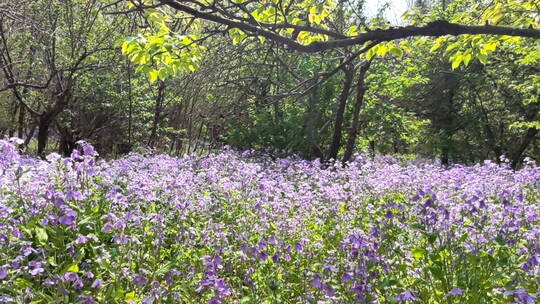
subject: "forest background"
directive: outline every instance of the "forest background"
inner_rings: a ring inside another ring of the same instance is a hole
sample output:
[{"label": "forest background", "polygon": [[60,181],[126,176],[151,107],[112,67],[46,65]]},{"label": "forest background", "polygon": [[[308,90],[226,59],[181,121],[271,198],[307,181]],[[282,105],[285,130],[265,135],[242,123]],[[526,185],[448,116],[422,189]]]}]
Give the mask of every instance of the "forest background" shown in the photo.
[{"label": "forest background", "polygon": [[[488,159],[500,161],[502,154],[516,168],[526,157],[539,158],[540,116],[540,46],[539,42],[540,5],[532,0],[463,0],[403,1],[400,6],[360,0],[246,1],[194,1],[12,0],[0,4],[0,137],[19,137],[25,142],[19,148],[29,154],[43,155],[55,151],[67,156],[80,139],[92,143],[103,157],[113,157],[133,151],[151,150],[177,155],[193,153],[204,154],[227,145],[240,149],[264,150],[276,156],[297,155],[309,159],[349,161],[356,151],[397,155],[409,158],[423,156],[440,159],[442,163],[473,163]],[[407,10],[399,20],[394,17],[406,6]]]}]

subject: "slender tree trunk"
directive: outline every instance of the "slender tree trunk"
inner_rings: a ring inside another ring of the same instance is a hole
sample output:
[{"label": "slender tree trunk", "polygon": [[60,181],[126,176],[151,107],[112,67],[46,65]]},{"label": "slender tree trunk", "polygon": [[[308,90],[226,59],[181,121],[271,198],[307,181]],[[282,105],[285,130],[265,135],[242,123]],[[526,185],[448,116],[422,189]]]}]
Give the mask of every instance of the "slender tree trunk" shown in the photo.
[{"label": "slender tree trunk", "polygon": [[30,131],[26,134],[23,145],[22,144],[22,149],[25,150],[28,146],[33,137],[34,134],[36,129],[36,124],[33,122],[30,128]]},{"label": "slender tree trunk", "polygon": [[309,157],[314,156],[323,160],[324,156],[322,149],[320,148],[320,144],[318,128],[319,115],[317,107],[317,102],[315,93],[315,89],[308,97],[307,112],[307,120],[305,125],[306,129],[306,134],[308,139],[309,145]]},{"label": "slender tree trunk", "polygon": [[51,120],[48,115],[41,115],[39,118],[38,124],[37,145],[37,153],[40,157],[44,157],[44,153],[47,145],[50,125],[51,125]]},{"label": "slender tree trunk", "polygon": [[344,74],[343,86],[338,101],[338,106],[335,117],[334,121],[334,130],[331,144],[327,155],[327,159],[332,159],[336,160],[341,144],[341,143],[344,115],[348,97],[349,97],[354,75],[352,66],[348,65],[343,68]]},{"label": "slender tree trunk", "polygon": [[354,151],[355,147],[356,140],[360,126],[360,114],[364,101],[364,97],[367,90],[367,87],[365,83],[365,79],[366,75],[371,63],[371,60],[363,62],[360,66],[356,89],[357,91],[355,103],[353,111],[353,118],[350,130],[349,129],[348,140],[346,146],[345,152],[342,160],[343,164],[349,161]]},{"label": "slender tree trunk", "polygon": [[17,133],[18,138],[23,139],[24,135],[24,128],[25,112],[25,108],[23,104],[21,102],[19,105],[18,128],[18,135]]},{"label": "slender tree trunk", "polygon": [[8,130],[8,136],[10,137],[14,137],[16,129],[15,127],[17,123],[17,113],[19,108],[17,103],[15,100],[12,104],[12,109],[10,117],[10,122]]},{"label": "slender tree trunk", "polygon": [[453,145],[453,141],[452,139],[453,135],[454,135],[452,131],[448,130],[443,130],[442,140],[441,147],[441,164],[445,166],[449,165],[450,161],[451,149]]},{"label": "slender tree trunk", "polygon": [[164,97],[165,87],[165,82],[161,81],[160,82],[158,89],[158,93],[156,99],[154,111],[154,116],[152,124],[151,133],[149,138],[148,145],[150,147],[154,147],[156,143],[157,139],[157,132],[159,125],[161,117],[162,106]]},{"label": "slender tree trunk", "polygon": [[69,156],[76,146],[77,137],[69,126],[61,127],[62,126],[57,126],[57,127],[60,137],[58,153],[63,155],[65,156]]}]

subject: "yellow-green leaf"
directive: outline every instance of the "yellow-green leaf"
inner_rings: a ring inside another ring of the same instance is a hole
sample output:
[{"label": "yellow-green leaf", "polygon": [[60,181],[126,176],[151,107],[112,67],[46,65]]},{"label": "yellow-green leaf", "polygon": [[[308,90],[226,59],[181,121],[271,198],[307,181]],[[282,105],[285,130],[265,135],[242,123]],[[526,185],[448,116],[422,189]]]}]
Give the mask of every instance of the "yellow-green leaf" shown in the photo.
[{"label": "yellow-green leaf", "polygon": [[439,49],[442,45],[444,41],[444,38],[441,37],[441,38],[436,39],[434,44],[433,45],[430,50],[430,52],[434,52]]},{"label": "yellow-green leaf", "polygon": [[79,268],[77,264],[72,264],[72,265],[68,267],[66,271],[68,272],[72,272],[76,273],[79,272]]},{"label": "yellow-green leaf", "polygon": [[403,55],[403,50],[401,48],[397,47],[393,47],[389,49],[390,54],[391,54],[397,57],[400,57],[400,59]]},{"label": "yellow-green leaf", "polygon": [[128,302],[133,302],[137,300],[135,293],[135,292],[131,291],[133,292],[126,293],[125,296],[125,301]]},{"label": "yellow-green leaf", "polygon": [[449,45],[446,49],[446,51],[450,51],[456,48],[457,48],[460,44],[459,40],[458,42],[455,42]]},{"label": "yellow-green leaf", "polygon": [[464,58],[463,54],[461,52],[457,52],[459,53],[453,54],[455,55],[451,57],[452,65],[452,69],[454,70],[459,67],[462,62]]},{"label": "yellow-green leaf", "polygon": [[159,76],[159,71],[155,69],[153,69],[149,71],[149,76],[150,80],[152,83],[156,82]]},{"label": "yellow-green leaf", "polygon": [[483,48],[486,52],[491,52],[495,50],[496,50],[497,46],[497,42],[487,42],[489,43],[484,43]]},{"label": "yellow-green leaf", "polygon": [[426,256],[427,252],[428,251],[423,248],[417,247],[413,249],[411,253],[414,259],[419,260],[423,259]]},{"label": "yellow-green leaf", "polygon": [[467,53],[467,54],[463,56],[463,63],[467,66],[468,66],[472,58],[472,54],[471,53]]},{"label": "yellow-green leaf", "polygon": [[35,230],[36,237],[39,243],[43,244],[47,242],[48,240],[48,236],[46,230],[42,228],[37,227]]},{"label": "yellow-green leaf", "polygon": [[346,35],[351,36],[357,36],[358,34],[358,26],[354,25],[350,27],[347,31]]}]

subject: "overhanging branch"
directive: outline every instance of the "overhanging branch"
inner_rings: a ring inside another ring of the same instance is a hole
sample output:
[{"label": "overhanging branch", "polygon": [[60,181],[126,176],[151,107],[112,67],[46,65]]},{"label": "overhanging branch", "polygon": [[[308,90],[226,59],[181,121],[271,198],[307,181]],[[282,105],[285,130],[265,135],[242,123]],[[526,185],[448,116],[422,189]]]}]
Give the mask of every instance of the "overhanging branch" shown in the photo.
[{"label": "overhanging branch", "polygon": [[[288,46],[292,50],[308,53],[314,53],[332,49],[364,44],[369,41],[377,41],[381,42],[420,36],[438,37],[448,35],[457,36],[466,34],[479,35],[477,34],[514,36],[537,39],[540,39],[540,30],[531,28],[516,28],[500,26],[483,25],[481,26],[456,24],[445,21],[437,21],[429,23],[424,26],[412,26],[373,30],[354,37],[319,42],[315,42],[305,45],[299,43],[293,39],[286,37],[274,32],[247,22],[243,22],[232,20],[210,12],[204,12],[174,0],[160,0],[160,2],[180,11],[184,12],[194,17],[210,21],[227,26],[231,28],[237,28],[249,33],[262,36],[266,38]],[[306,27],[306,31],[318,32],[316,28],[310,29]],[[274,26],[274,28],[278,28],[282,26]]]}]

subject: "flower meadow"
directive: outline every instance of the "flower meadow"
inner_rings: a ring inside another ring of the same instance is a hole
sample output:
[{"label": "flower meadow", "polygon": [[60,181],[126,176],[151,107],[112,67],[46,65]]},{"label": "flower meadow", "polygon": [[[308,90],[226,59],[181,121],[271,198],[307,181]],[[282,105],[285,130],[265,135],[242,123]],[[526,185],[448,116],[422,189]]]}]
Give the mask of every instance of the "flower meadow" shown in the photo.
[{"label": "flower meadow", "polygon": [[178,158],[162,155],[130,155],[111,161],[100,160],[92,147],[84,142],[67,159],[53,153],[43,160],[20,155],[14,142],[0,140],[0,303],[400,303],[536,303],[540,297],[540,168],[531,163],[516,172],[504,164],[488,162],[480,165],[443,167],[428,161],[400,161],[390,157],[371,158],[360,155],[345,168],[339,166],[323,168],[319,162],[290,158],[278,160],[227,150],[205,157],[187,156]]}]

